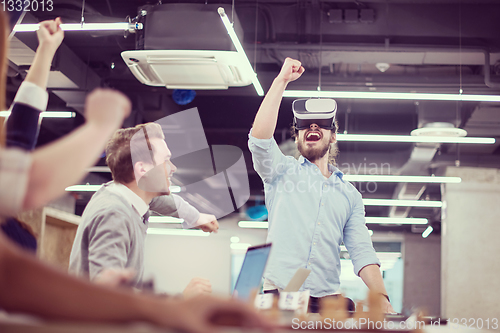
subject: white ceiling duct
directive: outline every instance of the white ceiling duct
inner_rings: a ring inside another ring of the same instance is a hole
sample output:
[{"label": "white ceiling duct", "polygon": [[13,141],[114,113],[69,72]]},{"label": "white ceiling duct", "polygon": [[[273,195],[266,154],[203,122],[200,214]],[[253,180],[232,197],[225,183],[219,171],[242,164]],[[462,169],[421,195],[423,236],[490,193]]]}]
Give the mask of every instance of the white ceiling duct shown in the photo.
[{"label": "white ceiling duct", "polygon": [[[124,51],[121,56],[133,74],[141,83],[152,86],[162,86],[171,89],[219,90],[250,85],[255,77],[253,69],[246,58],[243,50],[235,49],[230,35],[236,39],[243,39],[243,32],[237,16],[229,5],[205,4],[171,4],[146,5],[139,8],[139,21],[145,27],[136,34],[136,50]],[[224,27],[227,22],[230,32]]]},{"label": "white ceiling duct", "polygon": [[169,89],[225,89],[229,88],[250,85],[255,74],[246,67],[238,53],[233,51],[182,50],[136,50],[134,51],[125,51],[121,54],[123,59],[135,77],[144,84],[152,86],[164,86]]}]

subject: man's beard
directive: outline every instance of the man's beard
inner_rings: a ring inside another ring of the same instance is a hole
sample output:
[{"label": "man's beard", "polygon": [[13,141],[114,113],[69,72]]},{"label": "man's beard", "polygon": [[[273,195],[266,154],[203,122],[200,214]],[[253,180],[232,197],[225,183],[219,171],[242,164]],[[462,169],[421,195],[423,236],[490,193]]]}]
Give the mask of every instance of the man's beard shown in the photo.
[{"label": "man's beard", "polygon": [[305,143],[305,140],[299,140],[297,146],[299,153],[310,161],[313,162],[322,158],[329,151],[330,145],[331,144],[327,143],[323,146],[312,148],[307,148],[304,143]]}]

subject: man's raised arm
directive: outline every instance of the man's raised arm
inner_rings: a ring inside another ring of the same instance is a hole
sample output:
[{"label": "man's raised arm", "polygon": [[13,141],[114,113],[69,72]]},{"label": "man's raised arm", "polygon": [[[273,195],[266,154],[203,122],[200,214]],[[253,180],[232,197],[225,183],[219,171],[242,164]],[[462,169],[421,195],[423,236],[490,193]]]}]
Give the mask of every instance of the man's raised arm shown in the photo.
[{"label": "man's raised arm", "polygon": [[289,58],[286,58],[279,74],[274,80],[260,107],[255,118],[252,131],[252,136],[258,139],[268,139],[273,136],[276,126],[279,109],[283,93],[288,83],[297,79],[301,76],[304,71],[300,61]]}]

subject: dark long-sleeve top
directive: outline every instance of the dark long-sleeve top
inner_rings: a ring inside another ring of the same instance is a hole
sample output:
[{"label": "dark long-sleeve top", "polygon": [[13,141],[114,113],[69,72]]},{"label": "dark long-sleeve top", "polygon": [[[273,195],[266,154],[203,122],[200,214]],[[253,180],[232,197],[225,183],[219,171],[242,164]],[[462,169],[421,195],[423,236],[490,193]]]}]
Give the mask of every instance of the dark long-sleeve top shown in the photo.
[{"label": "dark long-sleeve top", "polygon": [[30,151],[35,147],[39,131],[40,115],[46,109],[48,100],[48,95],[46,91],[40,87],[30,82],[23,82],[20,87],[15,97],[14,102],[11,108],[11,113],[6,123],[6,147],[16,147]]}]

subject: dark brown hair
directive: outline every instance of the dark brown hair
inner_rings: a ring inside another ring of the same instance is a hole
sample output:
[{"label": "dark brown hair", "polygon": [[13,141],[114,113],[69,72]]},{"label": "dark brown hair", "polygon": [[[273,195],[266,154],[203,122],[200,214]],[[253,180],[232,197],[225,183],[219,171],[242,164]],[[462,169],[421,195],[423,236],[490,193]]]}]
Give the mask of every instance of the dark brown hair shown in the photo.
[{"label": "dark brown hair", "polygon": [[[164,139],[164,135],[161,126],[156,123],[139,124],[134,127],[117,130],[109,141],[106,147],[106,162],[110,169],[114,181],[124,184],[130,183],[135,179],[132,158],[132,152],[136,161],[151,161],[151,154],[149,150],[142,148],[146,146],[151,146],[154,150],[154,146],[150,145],[149,141],[154,138]],[[135,138],[134,135],[138,132],[147,128],[147,136],[140,135]],[[134,138],[134,143],[132,146],[130,141]]]}]

